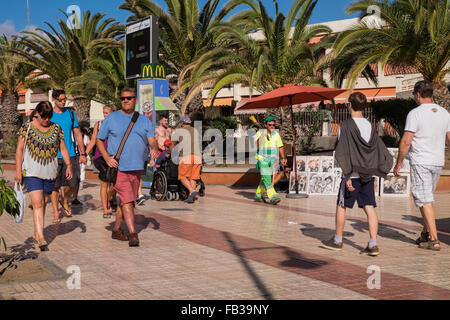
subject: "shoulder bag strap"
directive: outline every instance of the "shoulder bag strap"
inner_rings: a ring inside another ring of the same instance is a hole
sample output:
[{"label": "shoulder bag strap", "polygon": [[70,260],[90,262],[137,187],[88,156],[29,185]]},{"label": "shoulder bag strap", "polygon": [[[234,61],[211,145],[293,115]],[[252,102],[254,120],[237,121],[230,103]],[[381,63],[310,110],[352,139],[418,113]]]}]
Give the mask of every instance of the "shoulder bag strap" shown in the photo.
[{"label": "shoulder bag strap", "polygon": [[127,139],[133,127],[139,116],[139,113],[137,112],[136,111],[133,115],[133,116],[126,132],[124,136],[118,149],[117,153],[114,158],[115,158],[116,161],[119,161],[120,159],[121,154]]}]

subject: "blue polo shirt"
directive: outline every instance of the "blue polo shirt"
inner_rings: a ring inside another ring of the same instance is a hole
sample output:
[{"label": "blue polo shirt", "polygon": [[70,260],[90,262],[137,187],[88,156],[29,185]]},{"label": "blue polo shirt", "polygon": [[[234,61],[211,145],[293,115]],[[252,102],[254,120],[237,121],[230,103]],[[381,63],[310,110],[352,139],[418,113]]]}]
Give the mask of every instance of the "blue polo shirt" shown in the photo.
[{"label": "blue polo shirt", "polygon": [[[144,162],[148,161],[149,147],[148,138],[154,138],[154,128],[148,117],[140,115],[133,128],[124,146],[119,163],[119,170],[124,172],[129,171],[136,171],[144,169]],[[110,114],[104,121],[98,133],[97,137],[102,140],[108,139],[108,146],[107,151],[109,155],[116,155],[121,142],[130,123],[133,115],[127,115],[120,110]]]}]

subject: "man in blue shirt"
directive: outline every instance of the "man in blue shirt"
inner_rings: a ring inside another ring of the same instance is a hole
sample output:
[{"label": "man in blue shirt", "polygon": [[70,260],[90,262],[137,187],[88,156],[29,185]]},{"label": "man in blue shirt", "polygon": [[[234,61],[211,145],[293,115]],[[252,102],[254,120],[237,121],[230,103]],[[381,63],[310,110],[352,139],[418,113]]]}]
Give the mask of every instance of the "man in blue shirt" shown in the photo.
[{"label": "man in blue shirt", "polygon": [[[65,212],[68,217],[72,216],[68,201],[77,188],[80,181],[80,168],[79,163],[87,164],[87,156],[85,152],[85,148],[82,135],[78,123],[76,115],[74,112],[65,107],[67,99],[64,90],[55,90],[52,95],[54,106],[51,122],[58,124],[62,129],[64,133],[64,141],[69,152],[73,176],[71,180],[66,180],[66,171],[67,167],[62,158],[60,151],[58,151],[58,174],[56,179],[55,188],[51,196],[53,210],[54,212],[54,223],[60,223],[58,203],[60,187],[62,188],[63,194],[63,201]],[[79,158],[76,151],[77,146],[79,152]],[[76,139],[76,147],[75,145],[75,138]]]},{"label": "man in blue shirt", "polygon": [[[148,161],[148,157],[149,145],[152,159],[156,159],[158,147],[154,136],[154,128],[148,117],[141,115],[138,118],[123,148],[119,164],[114,158],[130,123],[134,113],[136,101],[136,90],[129,88],[124,88],[121,93],[121,97],[122,109],[111,114],[105,119],[98,133],[96,144],[99,151],[105,160],[109,167],[118,168],[116,183],[114,187],[118,194],[121,201],[121,208],[117,210],[116,217],[116,222],[112,232],[112,238],[123,241],[129,241],[129,246],[139,246],[139,241],[134,224],[134,209],[136,202],[140,179],[142,175],[144,166],[144,162]],[[130,233],[128,238],[120,228],[124,218]],[[108,138],[108,150],[105,149],[103,141]]]}]

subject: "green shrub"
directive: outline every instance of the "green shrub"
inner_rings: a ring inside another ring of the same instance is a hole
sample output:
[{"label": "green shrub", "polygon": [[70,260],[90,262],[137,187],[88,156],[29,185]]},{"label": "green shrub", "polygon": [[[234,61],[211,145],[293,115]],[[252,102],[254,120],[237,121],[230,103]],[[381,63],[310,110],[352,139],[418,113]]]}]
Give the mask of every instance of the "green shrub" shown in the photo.
[{"label": "green shrub", "polygon": [[[20,206],[18,202],[15,197],[15,192],[13,188],[5,186],[8,181],[2,178],[0,180],[0,217],[5,211],[12,216],[20,215]],[[6,243],[4,238],[0,236],[0,245],[2,242],[6,251],[7,249]],[[0,163],[0,173],[3,173],[3,168]]]},{"label": "green shrub", "polygon": [[417,103],[412,99],[390,99],[392,100],[378,101],[374,101],[369,104],[373,109],[373,111],[378,120],[382,119],[384,118],[393,128],[398,134],[401,138],[403,136],[406,119],[409,112],[416,107],[417,107]]},{"label": "green shrub", "polygon": [[220,117],[209,119],[205,119],[205,123],[208,127],[212,128],[217,129],[222,133],[223,137],[225,137],[226,131],[227,129],[231,129],[236,130],[238,125],[238,121],[236,117],[232,116],[220,116]]}]

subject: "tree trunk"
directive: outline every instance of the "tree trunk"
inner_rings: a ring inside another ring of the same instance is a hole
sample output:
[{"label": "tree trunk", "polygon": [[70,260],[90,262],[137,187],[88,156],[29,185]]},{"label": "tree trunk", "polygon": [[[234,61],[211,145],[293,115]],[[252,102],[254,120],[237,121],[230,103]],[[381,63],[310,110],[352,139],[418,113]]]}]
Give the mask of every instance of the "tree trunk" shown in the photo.
[{"label": "tree trunk", "polygon": [[74,110],[76,114],[78,121],[79,122],[84,121],[88,121],[86,122],[90,123],[90,113],[91,101],[88,99],[75,99],[74,102]]},{"label": "tree trunk", "polygon": [[448,111],[450,112],[450,93],[444,81],[440,82],[436,82],[433,84],[434,90],[433,98],[434,102],[444,108]]},{"label": "tree trunk", "polygon": [[292,142],[294,137],[293,138],[292,125],[292,121],[291,116],[290,107],[282,107],[281,109],[280,107],[281,113],[281,124],[280,131],[284,142]]},{"label": "tree trunk", "polygon": [[3,133],[5,142],[9,142],[14,139],[17,135],[18,130],[17,126],[19,117],[19,111],[17,110],[18,102],[18,97],[17,92],[12,91],[8,90],[4,90],[2,94],[2,104],[0,122],[0,131]]},{"label": "tree trunk", "polygon": [[190,115],[190,114],[198,112],[204,114],[204,108],[202,95],[201,90],[192,100],[188,105],[186,109],[186,115]]}]

